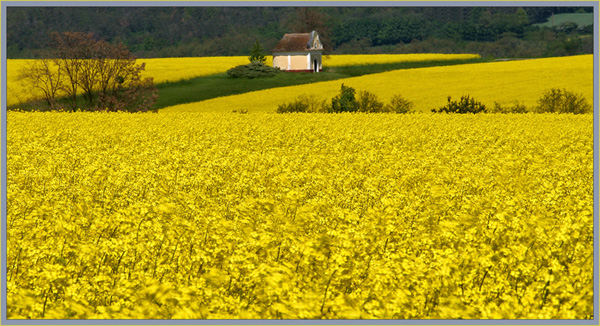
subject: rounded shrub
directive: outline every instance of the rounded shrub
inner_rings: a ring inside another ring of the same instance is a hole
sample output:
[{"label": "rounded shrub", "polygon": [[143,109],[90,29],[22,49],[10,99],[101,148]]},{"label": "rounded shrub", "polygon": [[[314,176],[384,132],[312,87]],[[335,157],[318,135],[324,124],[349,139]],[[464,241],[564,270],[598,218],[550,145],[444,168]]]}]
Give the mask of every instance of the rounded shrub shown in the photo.
[{"label": "rounded shrub", "polygon": [[414,112],[414,104],[410,101],[401,96],[402,95],[397,94],[392,97],[389,104],[387,104],[384,108],[385,112],[402,113],[409,113]]},{"label": "rounded shrub", "polygon": [[583,95],[574,93],[564,89],[552,88],[554,89],[547,90],[538,101],[536,108],[536,112],[543,113],[566,113],[581,114],[591,112],[592,108]]},{"label": "rounded shrub", "polygon": [[384,112],[384,105],[378,98],[375,94],[368,91],[360,91],[357,99],[358,105],[358,112],[366,112],[373,113]]},{"label": "rounded shrub", "polygon": [[258,62],[253,62],[249,64],[237,66],[228,70],[227,71],[227,75],[231,78],[247,78],[249,79],[265,77],[270,77],[274,76],[279,72],[280,72],[279,68],[271,67]]}]

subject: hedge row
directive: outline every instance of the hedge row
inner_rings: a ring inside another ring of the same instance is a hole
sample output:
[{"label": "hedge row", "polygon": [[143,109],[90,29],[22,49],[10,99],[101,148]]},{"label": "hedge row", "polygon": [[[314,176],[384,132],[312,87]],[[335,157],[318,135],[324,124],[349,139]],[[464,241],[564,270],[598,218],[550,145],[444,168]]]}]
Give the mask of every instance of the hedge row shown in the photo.
[{"label": "hedge row", "polygon": [[[409,113],[414,112],[414,104],[400,95],[394,95],[389,103],[385,104],[379,100],[375,94],[367,91],[359,91],[357,97],[355,89],[342,84],[339,94],[329,100],[319,100],[307,95],[301,95],[291,102],[278,105],[277,113],[304,112],[321,112],[326,113],[349,112],[385,113]],[[518,102],[512,105],[502,105],[496,102],[493,107],[488,107],[468,95],[463,96],[458,100],[453,100],[449,95],[446,105],[430,110],[435,113],[525,113],[529,112],[542,113],[548,112],[555,113],[568,113],[579,114],[592,112],[592,107],[581,94],[577,94],[564,89],[553,88],[547,91],[539,98],[536,106],[530,109]]]}]

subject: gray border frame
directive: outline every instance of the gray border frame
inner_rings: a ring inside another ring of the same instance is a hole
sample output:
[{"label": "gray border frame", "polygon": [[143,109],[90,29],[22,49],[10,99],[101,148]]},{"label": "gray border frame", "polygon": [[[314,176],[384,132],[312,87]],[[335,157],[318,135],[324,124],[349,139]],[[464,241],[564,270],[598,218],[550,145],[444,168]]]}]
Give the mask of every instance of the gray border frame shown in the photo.
[{"label": "gray border frame", "polygon": [[594,223],[593,227],[594,241],[594,260],[593,269],[594,305],[593,320],[573,319],[489,319],[449,320],[431,319],[409,320],[372,319],[358,320],[319,320],[297,319],[274,320],[256,319],[211,319],[205,320],[195,319],[175,320],[154,319],[39,319],[33,320],[7,319],[7,284],[6,280],[7,244],[7,230],[6,209],[7,197],[6,155],[7,145],[6,88],[7,83],[6,68],[7,62],[6,53],[7,41],[5,32],[0,35],[1,47],[1,115],[0,149],[1,155],[0,165],[1,205],[1,261],[0,324],[9,325],[596,325],[600,324],[599,285],[599,187],[600,178],[599,161],[600,144],[599,139],[600,120],[599,103],[599,11],[600,3],[596,1],[491,1],[474,2],[466,1],[447,2],[441,1],[314,1],[309,2],[297,1],[258,1],[254,2],[236,1],[82,1],[76,2],[64,1],[2,1],[0,5],[1,31],[6,31],[6,19],[7,7],[49,7],[54,6],[77,7],[170,7],[183,6],[248,7],[295,7],[299,6],[310,7],[419,7],[442,7],[472,6],[476,7],[491,6],[504,7],[539,7],[590,6],[594,8],[594,27],[593,78],[594,96],[593,100],[594,114],[593,122],[594,136],[593,144],[594,154],[594,195]]}]

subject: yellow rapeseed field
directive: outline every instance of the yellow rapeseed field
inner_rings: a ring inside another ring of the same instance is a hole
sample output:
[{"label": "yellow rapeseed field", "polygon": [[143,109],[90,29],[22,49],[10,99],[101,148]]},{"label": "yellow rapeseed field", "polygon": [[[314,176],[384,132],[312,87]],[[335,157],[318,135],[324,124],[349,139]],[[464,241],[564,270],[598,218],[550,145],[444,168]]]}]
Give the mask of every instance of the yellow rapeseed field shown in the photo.
[{"label": "yellow rapeseed field", "polygon": [[[430,319],[467,318],[590,319],[593,312],[593,115],[540,114],[507,115],[271,114],[162,113],[154,114],[98,113],[8,113],[7,149],[7,298],[8,318],[255,318],[326,319],[357,318]],[[497,77],[492,63],[480,79]],[[501,93],[507,82],[500,81],[496,92]]]},{"label": "yellow rapeseed field", "polygon": [[[223,72],[235,66],[248,63],[248,56],[236,56],[224,57],[203,57],[171,58],[139,59],[138,63],[146,63],[146,70],[144,76],[153,78],[155,83],[171,82]],[[401,62],[412,62],[436,60],[451,60],[476,58],[480,56],[473,54],[392,54],[390,55],[333,55],[324,57],[324,63],[328,66],[336,66],[366,64],[375,64]],[[8,106],[40,97],[40,92],[33,89],[22,81],[19,75],[20,70],[32,60],[7,59],[7,79],[8,83],[7,98]],[[272,65],[272,56],[267,56],[267,65]]]},{"label": "yellow rapeseed field", "polygon": [[251,112],[274,112],[279,104],[290,101],[299,95],[305,94],[321,99],[331,98],[338,93],[342,83],[357,89],[371,91],[386,102],[394,95],[399,94],[414,102],[417,110],[427,111],[445,104],[449,95],[455,98],[468,94],[490,106],[497,102],[506,105],[512,105],[516,101],[529,106],[534,106],[538,98],[549,88],[563,88],[578,93],[582,93],[592,104],[593,90],[593,55],[582,55],[577,56],[484,63],[399,70],[345,79],[294,86],[275,88],[174,106],[164,109],[178,111],[228,112],[244,108]]},{"label": "yellow rapeseed field", "polygon": [[325,55],[322,60],[325,67],[349,66],[356,65],[381,64],[389,63],[408,62],[437,61],[451,60],[472,59],[480,58],[479,54],[441,54],[427,53],[425,54],[374,54],[358,55],[354,54],[348,55]]},{"label": "yellow rapeseed field", "polygon": [[[248,56],[233,56],[229,57],[223,56],[221,57],[201,57],[171,58],[139,59],[138,62],[142,63],[146,63],[146,71],[145,76],[152,77],[156,83],[160,83],[188,79],[196,77],[214,74],[223,72],[238,65],[243,65],[248,63]],[[267,64],[272,65],[272,57],[268,56]]]}]

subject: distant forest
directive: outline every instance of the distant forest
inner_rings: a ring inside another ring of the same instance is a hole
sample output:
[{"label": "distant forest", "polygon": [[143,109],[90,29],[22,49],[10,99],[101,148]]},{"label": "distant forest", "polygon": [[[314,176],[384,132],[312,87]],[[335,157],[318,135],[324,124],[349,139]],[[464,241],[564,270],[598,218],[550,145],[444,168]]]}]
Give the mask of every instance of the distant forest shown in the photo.
[{"label": "distant forest", "polygon": [[541,57],[593,53],[593,25],[584,26],[569,22],[553,27],[539,26],[554,15],[564,13],[592,13],[593,7],[337,7],[121,7],[7,7],[7,58],[39,58],[42,49],[48,47],[49,33],[66,31],[89,32],[110,42],[123,42],[138,58],[247,55],[257,39],[268,54],[284,33],[317,30],[322,36],[328,54],[363,53],[477,53],[487,57]]}]

